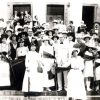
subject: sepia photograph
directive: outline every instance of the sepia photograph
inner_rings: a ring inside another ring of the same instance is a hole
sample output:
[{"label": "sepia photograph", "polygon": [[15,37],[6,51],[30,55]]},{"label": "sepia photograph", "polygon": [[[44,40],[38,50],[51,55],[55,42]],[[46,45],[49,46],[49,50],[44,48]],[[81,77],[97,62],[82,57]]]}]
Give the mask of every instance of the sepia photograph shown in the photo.
[{"label": "sepia photograph", "polygon": [[100,100],[100,0],[0,0],[0,100]]}]

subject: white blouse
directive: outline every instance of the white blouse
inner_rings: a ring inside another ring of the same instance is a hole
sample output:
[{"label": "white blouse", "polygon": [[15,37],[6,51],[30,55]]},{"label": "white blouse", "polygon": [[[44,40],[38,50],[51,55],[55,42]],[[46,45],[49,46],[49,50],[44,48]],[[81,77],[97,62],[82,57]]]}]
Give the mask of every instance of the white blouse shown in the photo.
[{"label": "white blouse", "polygon": [[9,45],[7,44],[1,43],[0,46],[0,52],[7,52],[8,54],[9,49]]},{"label": "white blouse", "polygon": [[[36,68],[38,65],[39,62],[40,64],[40,56],[39,55],[36,51],[32,52],[34,51],[30,51],[26,54],[26,58],[25,63],[26,67],[30,67],[28,68],[32,67],[32,70],[35,66]],[[34,66],[34,67],[33,67],[33,66]]]},{"label": "white blouse", "polygon": [[20,47],[18,48],[17,49],[17,57],[24,56],[28,53],[29,50],[28,47]]},{"label": "white blouse", "polygon": [[71,68],[81,70],[85,69],[84,68],[84,59],[79,56],[71,58]]}]

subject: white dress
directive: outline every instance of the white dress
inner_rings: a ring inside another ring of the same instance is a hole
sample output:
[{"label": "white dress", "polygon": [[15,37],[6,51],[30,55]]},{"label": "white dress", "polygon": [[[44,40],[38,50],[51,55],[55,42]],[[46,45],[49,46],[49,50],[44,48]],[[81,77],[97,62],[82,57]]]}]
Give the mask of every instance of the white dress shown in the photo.
[{"label": "white dress", "polygon": [[99,65],[97,68],[96,66],[95,73],[95,78],[96,80],[100,80],[100,62],[100,58],[98,59],[97,60],[96,58],[95,63],[98,63]]},{"label": "white dress", "polygon": [[8,63],[4,61],[0,60],[0,68],[1,66],[0,75],[0,86],[10,86],[10,68],[9,63]]},{"label": "white dress", "polygon": [[41,61],[43,65],[43,75],[44,87],[47,87],[54,86],[54,79],[49,80],[48,77],[48,70],[49,72],[54,63],[54,59],[49,58],[45,58],[43,54],[45,53],[43,53],[44,51],[53,55],[53,47],[49,45],[45,46],[43,43],[41,47],[40,45],[40,51],[39,52],[41,57]]},{"label": "white dress", "polygon": [[22,91],[25,92],[31,91],[32,92],[42,92],[43,90],[43,73],[41,73],[37,72],[38,63],[40,62],[40,58],[38,53],[37,52],[29,51],[26,56],[25,64],[27,68],[28,66],[29,72],[25,71],[25,74],[23,82]]},{"label": "white dress", "polygon": [[[67,77],[68,81],[68,85],[67,88],[68,88],[67,95],[69,97],[71,97],[75,99],[84,99],[85,100],[86,96],[86,93],[84,81],[84,77],[82,71],[84,68],[84,62],[83,64],[84,60],[79,56],[78,56],[74,58],[71,58],[71,68],[72,68],[69,72]],[[75,69],[76,68],[78,69]]]},{"label": "white dress", "polygon": [[[93,73],[93,60],[86,60],[85,63],[84,73],[84,77],[93,77],[94,76]],[[93,56],[93,54],[87,51],[86,50],[85,55],[92,56]]]}]

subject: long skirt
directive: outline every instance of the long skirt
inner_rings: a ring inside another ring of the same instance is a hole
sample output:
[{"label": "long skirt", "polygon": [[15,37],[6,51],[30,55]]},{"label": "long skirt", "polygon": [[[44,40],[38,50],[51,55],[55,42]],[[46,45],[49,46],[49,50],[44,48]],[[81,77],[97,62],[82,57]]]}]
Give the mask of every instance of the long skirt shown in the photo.
[{"label": "long skirt", "polygon": [[85,77],[93,77],[94,76],[93,73],[93,61],[91,60],[89,61],[85,61],[84,76]]},{"label": "long skirt", "polygon": [[82,72],[79,70],[77,70],[71,69],[68,74],[67,79],[68,79],[68,83],[67,86],[68,84],[67,89],[68,87],[67,96],[70,97],[71,97],[75,99],[85,99],[86,97],[86,92],[85,88],[84,79]]},{"label": "long skirt", "polygon": [[1,66],[0,73],[0,86],[10,86],[10,68],[9,63],[2,61],[0,61],[0,68]]},{"label": "long skirt", "polygon": [[32,71],[34,72],[27,72],[26,70],[23,82],[22,91],[25,92],[42,92],[43,90],[43,73],[36,72]]},{"label": "long skirt", "polygon": [[95,70],[95,79],[96,81],[100,80],[100,66],[98,66]]},{"label": "long skirt", "polygon": [[17,90],[22,90],[22,85],[25,71],[25,57],[23,57],[13,62],[12,66],[13,70],[14,78],[14,88]]},{"label": "long skirt", "polygon": [[44,85],[43,83],[44,87],[50,87],[55,85],[54,80],[55,79],[49,79],[48,76],[48,70],[49,72],[54,63],[54,60],[50,59],[46,58],[48,59],[45,58],[42,60],[43,66],[44,64],[43,69],[43,77]]}]

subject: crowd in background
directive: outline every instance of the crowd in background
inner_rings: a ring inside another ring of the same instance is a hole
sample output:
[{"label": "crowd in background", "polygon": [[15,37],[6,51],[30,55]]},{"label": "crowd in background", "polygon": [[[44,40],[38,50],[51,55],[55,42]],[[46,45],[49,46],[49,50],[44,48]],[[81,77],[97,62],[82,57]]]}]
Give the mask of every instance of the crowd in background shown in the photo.
[{"label": "crowd in background", "polygon": [[[87,31],[87,27],[83,20],[77,30],[75,27],[73,21],[69,21],[67,27],[59,17],[57,20],[55,19],[51,22],[40,24],[40,23],[37,16],[35,16],[32,20],[32,18],[31,14],[30,16],[27,11],[25,11],[25,15],[22,11],[19,16],[15,10],[15,14],[12,21],[7,21],[6,25],[3,20],[5,19],[0,19],[0,54],[1,60],[0,66],[5,68],[2,72],[2,67],[0,71],[1,76],[0,76],[3,81],[0,81],[0,86],[5,85],[9,86],[10,85],[15,85],[18,90],[22,89],[24,92],[28,91],[28,83],[30,80],[30,91],[34,91],[51,90],[53,90],[48,87],[55,86],[56,86],[57,90],[60,91],[64,89],[71,92],[68,92],[69,97],[71,97],[70,94],[79,94],[79,90],[83,90],[81,96],[85,95],[85,90],[88,91],[96,90],[99,94],[100,92],[100,38],[100,24],[99,22],[95,22],[92,29],[89,31]],[[2,79],[2,74],[3,73],[5,74]],[[53,75],[53,77],[50,77],[49,74]],[[9,71],[7,66],[9,66],[10,72]],[[63,77],[62,79],[62,75],[63,73]],[[4,81],[4,77],[5,77],[5,81]],[[56,75],[56,80],[55,78]],[[74,90],[75,87],[75,92]]]}]

